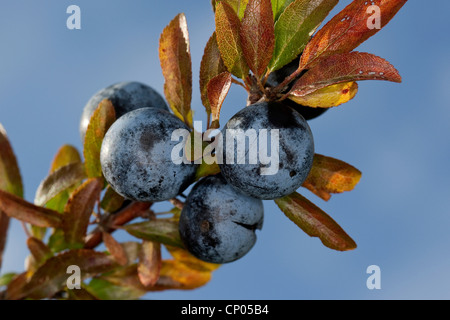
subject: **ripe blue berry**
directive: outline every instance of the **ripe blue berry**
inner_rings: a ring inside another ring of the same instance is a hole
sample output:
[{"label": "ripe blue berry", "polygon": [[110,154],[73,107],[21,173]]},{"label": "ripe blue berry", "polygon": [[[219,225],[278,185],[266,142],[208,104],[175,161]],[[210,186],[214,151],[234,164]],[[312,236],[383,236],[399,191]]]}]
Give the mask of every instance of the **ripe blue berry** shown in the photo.
[{"label": "ripe blue berry", "polygon": [[171,141],[173,131],[179,129],[189,129],[180,119],[167,111],[154,108],[142,108],[128,113],[117,120],[110,128],[106,134],[102,145],[100,158],[103,173],[106,179],[113,189],[127,199],[145,202],[170,200],[175,197],[181,192],[193,181],[197,166],[192,164],[175,164],[171,158],[172,149],[180,142]]},{"label": "ripe blue berry", "polygon": [[179,227],[181,238],[186,247],[193,255],[202,260],[213,263],[221,264],[231,262],[241,258],[253,247],[256,241],[255,229],[262,229],[264,211],[262,201],[243,195],[230,186],[221,175],[206,177],[196,184],[190,193],[181,214]]}]

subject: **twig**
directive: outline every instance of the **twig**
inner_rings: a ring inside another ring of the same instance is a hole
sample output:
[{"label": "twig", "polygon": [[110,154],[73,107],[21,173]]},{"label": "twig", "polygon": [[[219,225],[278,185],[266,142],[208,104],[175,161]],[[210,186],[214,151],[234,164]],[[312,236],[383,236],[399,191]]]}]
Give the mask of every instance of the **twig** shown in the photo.
[{"label": "twig", "polygon": [[152,206],[152,203],[134,202],[121,211],[113,215],[107,215],[102,222],[102,227],[98,227],[94,230],[86,237],[85,248],[88,249],[92,249],[96,247],[102,243],[102,229],[107,232],[111,233],[115,231],[114,226],[121,226],[139,217]]},{"label": "twig", "polygon": [[170,202],[177,208],[181,210],[184,208],[184,203],[181,201],[175,198],[173,199],[171,199]]}]

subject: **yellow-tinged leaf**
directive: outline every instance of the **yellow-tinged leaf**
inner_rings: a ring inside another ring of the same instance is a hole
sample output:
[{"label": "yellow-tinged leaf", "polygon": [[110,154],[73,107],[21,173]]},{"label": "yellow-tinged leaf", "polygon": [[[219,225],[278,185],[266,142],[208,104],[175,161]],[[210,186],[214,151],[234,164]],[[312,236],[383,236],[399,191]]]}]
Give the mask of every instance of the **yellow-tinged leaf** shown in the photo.
[{"label": "yellow-tinged leaf", "polygon": [[78,151],[74,146],[68,145],[64,145],[59,149],[52,162],[50,170],[50,174],[54,172],[60,168],[73,163],[78,163],[82,162],[80,155]]},{"label": "yellow-tinged leaf", "polygon": [[104,99],[99,105],[93,114],[91,118],[86,132],[84,144],[84,153],[86,173],[89,178],[103,177],[100,161],[100,152],[104,136],[109,128],[114,122],[116,118],[114,106],[112,104],[110,100]]},{"label": "yellow-tinged leaf", "polygon": [[292,221],[311,237],[318,237],[326,247],[339,251],[345,251],[354,250],[357,246],[353,239],[327,214],[303,196],[297,193],[290,194],[291,195],[275,200],[276,203],[289,219]]},{"label": "yellow-tinged leaf", "polygon": [[218,264],[208,263],[197,258],[187,251],[187,250],[172,246],[166,245],[167,249],[175,260],[180,262],[184,264],[190,268],[201,271],[214,271],[222,265]]},{"label": "yellow-tinged leaf", "polygon": [[192,67],[190,50],[189,37],[185,14],[180,14],[175,17],[163,31],[161,35],[159,47],[159,56],[162,70],[165,81],[164,90],[166,98],[174,114],[186,123],[189,127],[193,128],[193,120],[191,107],[192,91]]},{"label": "yellow-tinged leaf", "polygon": [[210,105],[211,109],[212,119],[213,123],[215,121],[219,122],[220,118],[220,112],[225,99],[230,89],[232,81],[231,73],[227,72],[223,72],[210,80],[207,87],[207,92]]},{"label": "yellow-tinged leaf", "polygon": [[188,290],[195,289],[201,287],[205,285],[210,281],[212,274],[208,271],[201,271],[190,268],[185,264],[181,262],[173,260],[163,260],[162,265],[160,273],[160,277],[157,283],[154,287],[155,290],[166,290],[171,289]]},{"label": "yellow-tinged leaf", "polygon": [[316,91],[308,95],[300,97],[292,95],[289,96],[289,98],[298,104],[305,106],[316,108],[315,107],[325,108],[336,107],[349,101],[353,99],[356,95],[358,91],[358,84],[355,82],[348,82],[346,83],[341,83],[334,85],[332,85]]},{"label": "yellow-tinged leaf", "polygon": [[303,185],[303,186],[323,199],[327,202],[331,197],[331,193],[341,193],[353,190],[360,181],[362,174],[358,169],[342,161],[329,157],[317,154],[314,157],[313,165],[309,175]]}]

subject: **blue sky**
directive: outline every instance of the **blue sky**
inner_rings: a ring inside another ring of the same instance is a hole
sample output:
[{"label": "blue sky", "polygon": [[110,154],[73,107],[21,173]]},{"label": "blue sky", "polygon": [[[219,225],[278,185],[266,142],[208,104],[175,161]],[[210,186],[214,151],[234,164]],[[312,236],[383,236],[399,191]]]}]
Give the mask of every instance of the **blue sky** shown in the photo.
[{"label": "blue sky", "polygon": [[[317,152],[344,160],[359,168],[364,173],[361,182],[353,192],[334,196],[327,204],[305,190],[300,191],[330,214],[358,243],[358,250],[346,253],[338,253],[324,247],[317,239],[308,237],[285,217],[272,202],[265,202],[265,225],[253,250],[245,258],[220,268],[206,287],[193,291],[173,291],[146,295],[150,299],[449,299],[450,239],[450,188],[449,184],[450,136],[450,48],[448,39],[450,2],[443,0],[428,1],[409,1],[388,26],[358,49],[378,55],[390,61],[400,72],[404,80],[402,84],[383,82],[362,82],[356,99],[309,123],[314,134]],[[24,180],[26,199],[33,200],[36,188],[47,173],[53,156],[61,145],[69,143],[81,148],[78,127],[83,106],[97,90],[121,81],[142,81],[163,92],[163,79],[158,58],[158,42],[161,31],[176,14],[183,11],[187,17],[190,33],[194,75],[193,108],[196,112],[195,120],[205,120],[198,88],[198,71],[204,47],[214,28],[210,0],[130,1],[81,0],[69,1],[7,1],[0,5],[0,38],[2,45],[0,56],[0,121],[6,129],[18,158]],[[2,272],[22,270],[26,254],[25,237],[19,224],[15,221],[11,227]],[[222,119],[226,120],[245,106],[245,95],[241,87],[233,87],[222,110]],[[82,30],[71,31],[66,28],[66,8],[73,3],[81,7],[82,14]],[[380,266],[382,274],[382,290],[371,291],[366,288],[367,267],[374,264]],[[335,14],[351,1],[342,0],[332,13]]]}]

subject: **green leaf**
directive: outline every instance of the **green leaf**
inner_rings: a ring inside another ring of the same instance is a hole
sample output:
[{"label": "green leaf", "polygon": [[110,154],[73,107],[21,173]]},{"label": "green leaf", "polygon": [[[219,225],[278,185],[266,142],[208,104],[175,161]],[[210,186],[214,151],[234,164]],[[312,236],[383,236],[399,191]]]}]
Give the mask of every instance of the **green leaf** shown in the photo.
[{"label": "green leaf", "polygon": [[101,190],[104,182],[99,178],[91,178],[74,191],[65,208],[65,213],[63,216],[63,222],[62,226],[65,236],[65,241],[70,244],[83,244],[85,239],[90,217],[99,198]]},{"label": "green leaf", "polygon": [[185,14],[178,14],[163,31],[160,39],[159,48],[159,56],[162,70],[165,81],[164,90],[166,98],[174,114],[186,123],[189,127],[193,128],[193,120],[191,107],[192,93],[192,69],[189,36]]},{"label": "green leaf", "polygon": [[13,278],[17,276],[17,274],[15,273],[6,273],[0,276],[0,287],[5,286],[7,286],[13,279]]},{"label": "green leaf", "polygon": [[45,207],[52,210],[56,211],[60,213],[64,213],[64,209],[70,196],[70,192],[73,190],[69,189],[63,191],[48,201]]},{"label": "green leaf", "polygon": [[121,285],[116,285],[106,280],[102,279],[94,278],[89,284],[86,288],[90,293],[102,300],[135,300],[146,294],[146,290],[142,288],[137,288],[133,286]]},{"label": "green leaf", "polygon": [[99,298],[95,296],[86,289],[84,285],[80,288],[81,289],[71,290],[70,289],[66,290],[69,296],[68,300],[85,301],[99,300]]},{"label": "green leaf", "polygon": [[202,102],[206,109],[207,114],[209,120],[211,112],[211,107],[209,102],[207,90],[210,80],[220,74],[227,71],[227,69],[221,57],[217,42],[216,33],[214,32],[206,45],[201,63],[200,70],[200,86],[201,96]]},{"label": "green leaf", "polygon": [[319,237],[324,245],[332,249],[340,251],[347,251],[356,249],[356,244],[338,224],[328,215],[304,197],[297,193],[292,193],[294,194],[275,200],[275,201],[281,210],[285,213],[287,217],[303,230],[306,233],[312,237]]},{"label": "green leaf", "polygon": [[59,213],[52,210],[36,206],[24,200],[9,193],[0,190],[0,210],[7,214],[8,216],[33,225],[40,227],[52,227],[57,228],[61,226],[62,221],[62,217]]},{"label": "green leaf", "polygon": [[275,35],[276,39],[272,62],[271,60],[269,67],[271,72],[278,70],[293,60],[303,51],[314,32],[338,2],[338,0],[296,0],[287,7],[278,20],[275,25]]},{"label": "green leaf", "polygon": [[296,0],[271,0],[273,13],[275,23],[279,18],[280,16],[284,11],[291,3],[295,1]]},{"label": "green leaf", "polygon": [[113,213],[117,211],[121,208],[125,201],[125,199],[115,191],[110,187],[112,186],[108,186],[104,195],[101,201],[101,208],[105,211],[109,213]]},{"label": "green leaf", "polygon": [[160,219],[152,221],[148,221],[140,223],[132,224],[122,227],[120,227],[135,237],[145,240],[153,241],[183,248],[183,245],[179,233],[178,222],[171,219]]},{"label": "green leaf", "polygon": [[217,174],[221,172],[219,165],[217,163],[209,164],[202,162],[201,166],[200,164],[196,172],[196,176],[195,181],[197,181],[204,177],[205,177]]},{"label": "green leaf", "polygon": [[75,162],[64,166],[54,171],[46,178],[42,181],[37,190],[34,202],[39,206],[44,206],[46,203],[65,190],[66,190],[85,179],[87,177],[84,164],[79,162]]},{"label": "green leaf", "polygon": [[240,20],[233,8],[225,2],[220,2],[217,6],[215,15],[217,42],[222,58],[229,72],[238,77],[244,79],[248,76],[249,68],[244,58],[240,37]]},{"label": "green leaf", "polygon": [[270,0],[250,0],[246,9],[245,14],[241,22],[240,35],[243,53],[248,66],[256,76],[258,79],[264,74],[271,60],[274,49],[275,41],[272,6]]},{"label": "green leaf", "polygon": [[86,173],[89,178],[103,177],[100,161],[100,152],[104,136],[109,128],[114,122],[116,119],[115,111],[114,107],[110,101],[105,99],[99,105],[91,117],[86,133],[84,144],[84,153]]},{"label": "green leaf", "polygon": [[343,10],[329,21],[314,37],[308,44],[303,53],[300,63],[301,69],[308,69],[321,60],[334,54],[347,53],[353,50],[369,38],[377,33],[381,29],[373,28],[368,28],[368,23],[373,13],[368,11],[369,7],[374,5],[379,7],[381,14],[381,28],[388,24],[407,1],[408,0],[354,0]]},{"label": "green leaf", "polygon": [[51,298],[54,294],[63,289],[69,276],[67,272],[67,268],[72,265],[78,266],[81,271],[80,278],[85,279],[110,270],[116,266],[112,259],[105,254],[89,250],[80,249],[68,251],[47,260],[33,275],[30,280],[25,286],[14,298],[19,299],[24,297],[28,297],[34,299],[38,299]]},{"label": "green leaf", "polygon": [[295,83],[290,93],[296,96],[304,96],[331,85],[353,81],[370,80],[379,80],[390,81],[399,83],[402,79],[398,72],[390,63],[383,59],[374,55],[368,53],[353,52],[349,53],[337,54],[322,60],[311,69]]},{"label": "green leaf", "polygon": [[59,149],[52,162],[50,172],[51,174],[60,168],[73,163],[78,163],[82,162],[80,155],[78,151],[74,146],[68,145],[64,145]]},{"label": "green leaf", "polygon": [[65,239],[64,233],[62,229],[54,229],[53,232],[49,238],[48,245],[50,249],[51,249],[53,253],[58,253],[68,249],[82,249],[83,245],[82,244],[78,244],[72,245],[66,242]]}]

